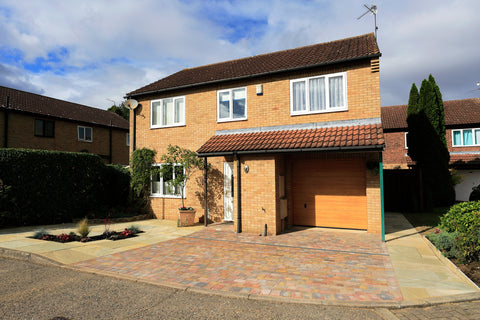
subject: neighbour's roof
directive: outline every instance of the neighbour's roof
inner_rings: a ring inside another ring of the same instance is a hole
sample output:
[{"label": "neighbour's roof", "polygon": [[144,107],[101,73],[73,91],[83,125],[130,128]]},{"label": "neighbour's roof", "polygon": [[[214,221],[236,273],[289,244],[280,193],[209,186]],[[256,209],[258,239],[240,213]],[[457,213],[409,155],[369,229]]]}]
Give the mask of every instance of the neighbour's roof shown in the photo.
[{"label": "neighbour's roof", "polygon": [[87,123],[94,125],[109,126],[111,122],[112,127],[129,130],[129,122],[120,116],[112,112],[83,105],[44,96],[6,87],[0,86],[0,109],[5,109],[6,97],[9,96],[9,109],[20,112],[28,113],[36,115],[63,119],[71,121]]},{"label": "neighbour's roof", "polygon": [[308,151],[362,149],[381,149],[384,145],[384,141],[382,128],[380,124],[370,124],[368,125],[344,126],[313,129],[279,130],[280,131],[264,131],[244,133],[228,134],[218,134],[210,138],[197,152],[201,156],[205,156],[219,154],[226,154],[236,152],[240,153],[304,151]]},{"label": "neighbour's roof", "polygon": [[287,50],[270,53],[234,60],[192,68],[185,69],[129,93],[126,95],[134,97],[139,95],[176,89],[237,79],[252,77],[287,71],[298,70],[318,66],[366,58],[378,57],[381,55],[374,34],[370,33],[363,35],[330,42],[323,43]]},{"label": "neighbour's roof", "polygon": [[[472,99],[467,99],[444,101],[445,121],[446,126],[455,126],[480,124],[480,98],[470,98]],[[381,110],[382,125],[385,130],[392,129],[405,129],[408,127],[406,119],[407,119],[407,105],[399,105],[397,106],[382,107]]]}]

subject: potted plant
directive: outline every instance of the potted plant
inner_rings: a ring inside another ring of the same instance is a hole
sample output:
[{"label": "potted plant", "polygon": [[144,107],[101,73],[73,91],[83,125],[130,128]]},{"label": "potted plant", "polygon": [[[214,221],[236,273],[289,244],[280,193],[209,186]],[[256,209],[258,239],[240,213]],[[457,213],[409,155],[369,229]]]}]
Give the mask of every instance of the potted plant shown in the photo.
[{"label": "potted plant", "polygon": [[182,201],[182,205],[178,210],[179,217],[178,220],[178,226],[187,226],[194,225],[195,221],[195,210],[191,207],[185,207],[185,186],[187,181],[195,170],[202,168],[201,158],[200,160],[193,151],[176,146],[169,145],[166,154],[162,155],[161,160],[164,164],[160,168],[160,173],[164,179],[164,183],[176,193],[180,195]]}]

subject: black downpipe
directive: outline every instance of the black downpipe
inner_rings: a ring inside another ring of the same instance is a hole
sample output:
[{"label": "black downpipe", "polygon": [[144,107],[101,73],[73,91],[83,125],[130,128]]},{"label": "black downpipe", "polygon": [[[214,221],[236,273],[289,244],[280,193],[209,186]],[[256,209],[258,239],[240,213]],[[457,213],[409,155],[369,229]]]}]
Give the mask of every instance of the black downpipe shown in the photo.
[{"label": "black downpipe", "polygon": [[204,184],[205,182],[204,189],[204,196],[205,194],[204,203],[205,208],[204,213],[204,223],[205,227],[208,226],[208,166],[207,157],[204,157]]},{"label": "black downpipe", "polygon": [[113,156],[112,153],[112,121],[110,121],[109,132],[109,161],[111,165],[112,163]]},{"label": "black downpipe", "polygon": [[136,109],[133,109],[133,132],[132,151],[135,151],[136,149]]},{"label": "black downpipe", "polygon": [[6,104],[5,115],[4,124],[5,122],[4,131],[4,148],[8,148],[8,136],[9,112],[8,113],[9,105],[9,96],[7,96],[6,99]]},{"label": "black downpipe", "polygon": [[237,213],[237,228],[236,232],[241,234],[242,230],[241,207],[241,202],[242,204],[241,197],[241,171],[240,160],[239,156],[235,152],[235,156],[237,163]]}]

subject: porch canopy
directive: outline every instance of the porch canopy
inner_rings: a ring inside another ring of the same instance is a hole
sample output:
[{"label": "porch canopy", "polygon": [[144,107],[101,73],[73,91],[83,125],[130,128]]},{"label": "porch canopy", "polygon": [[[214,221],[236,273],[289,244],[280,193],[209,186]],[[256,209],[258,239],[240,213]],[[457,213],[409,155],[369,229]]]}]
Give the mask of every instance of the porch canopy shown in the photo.
[{"label": "porch canopy", "polygon": [[355,124],[338,126],[319,124],[313,124],[243,129],[219,131],[197,150],[197,156],[203,157],[219,156],[237,154],[298,152],[325,151],[381,151],[384,147],[384,140],[383,131],[380,123],[366,123]]},{"label": "porch canopy", "polygon": [[[235,156],[237,166],[237,232],[241,232],[242,207],[240,156],[250,154],[269,154],[311,152],[323,152],[330,151],[334,152],[373,151],[381,152],[384,147],[384,141],[383,132],[379,118],[325,123],[315,123],[242,129],[219,131],[197,150],[197,156],[205,158],[205,169],[208,157],[225,156]],[[207,191],[207,170],[205,170],[205,194]],[[207,218],[207,209],[204,214]],[[209,207],[206,202],[205,208]]]}]

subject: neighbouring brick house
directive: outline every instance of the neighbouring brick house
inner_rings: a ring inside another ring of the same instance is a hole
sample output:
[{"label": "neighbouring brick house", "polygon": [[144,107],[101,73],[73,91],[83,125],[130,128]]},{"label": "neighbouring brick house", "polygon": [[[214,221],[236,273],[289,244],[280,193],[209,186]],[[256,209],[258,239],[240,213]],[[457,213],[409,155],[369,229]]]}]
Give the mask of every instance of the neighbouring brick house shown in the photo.
[{"label": "neighbouring brick house", "polygon": [[99,155],[107,163],[128,165],[129,161],[129,124],[127,120],[112,112],[14,89],[0,86],[0,146],[4,148],[17,148],[51,150],[75,152],[86,152]]},{"label": "neighbouring brick house", "polygon": [[[456,201],[467,201],[472,190],[472,187],[480,184],[480,99],[476,98],[458,100],[444,101],[446,133],[447,146],[450,153],[450,167],[456,169],[458,174],[462,177],[462,182],[455,186],[456,196]],[[406,137],[408,129],[406,120],[407,116],[407,105],[401,105],[397,106],[382,107],[381,111],[386,147],[384,153],[384,169],[407,169],[415,164],[407,154],[408,150]]]},{"label": "neighbouring brick house", "polygon": [[[208,218],[214,221],[233,221],[237,232],[263,233],[267,225],[268,234],[277,234],[292,225],[300,225],[360,229],[379,234],[383,232],[379,165],[384,144],[380,113],[379,59],[381,55],[373,33],[361,36],[198,67],[185,69],[127,94],[128,98],[139,100],[139,107],[136,111],[136,134],[137,148],[146,147],[157,151],[157,161],[170,143],[193,150],[212,166],[207,178]],[[168,186],[168,177],[153,177],[151,201],[154,214],[160,219],[177,219],[177,209],[181,203],[179,198]],[[198,172],[186,185],[186,205],[197,208],[197,219],[204,214],[204,172]]]}]

